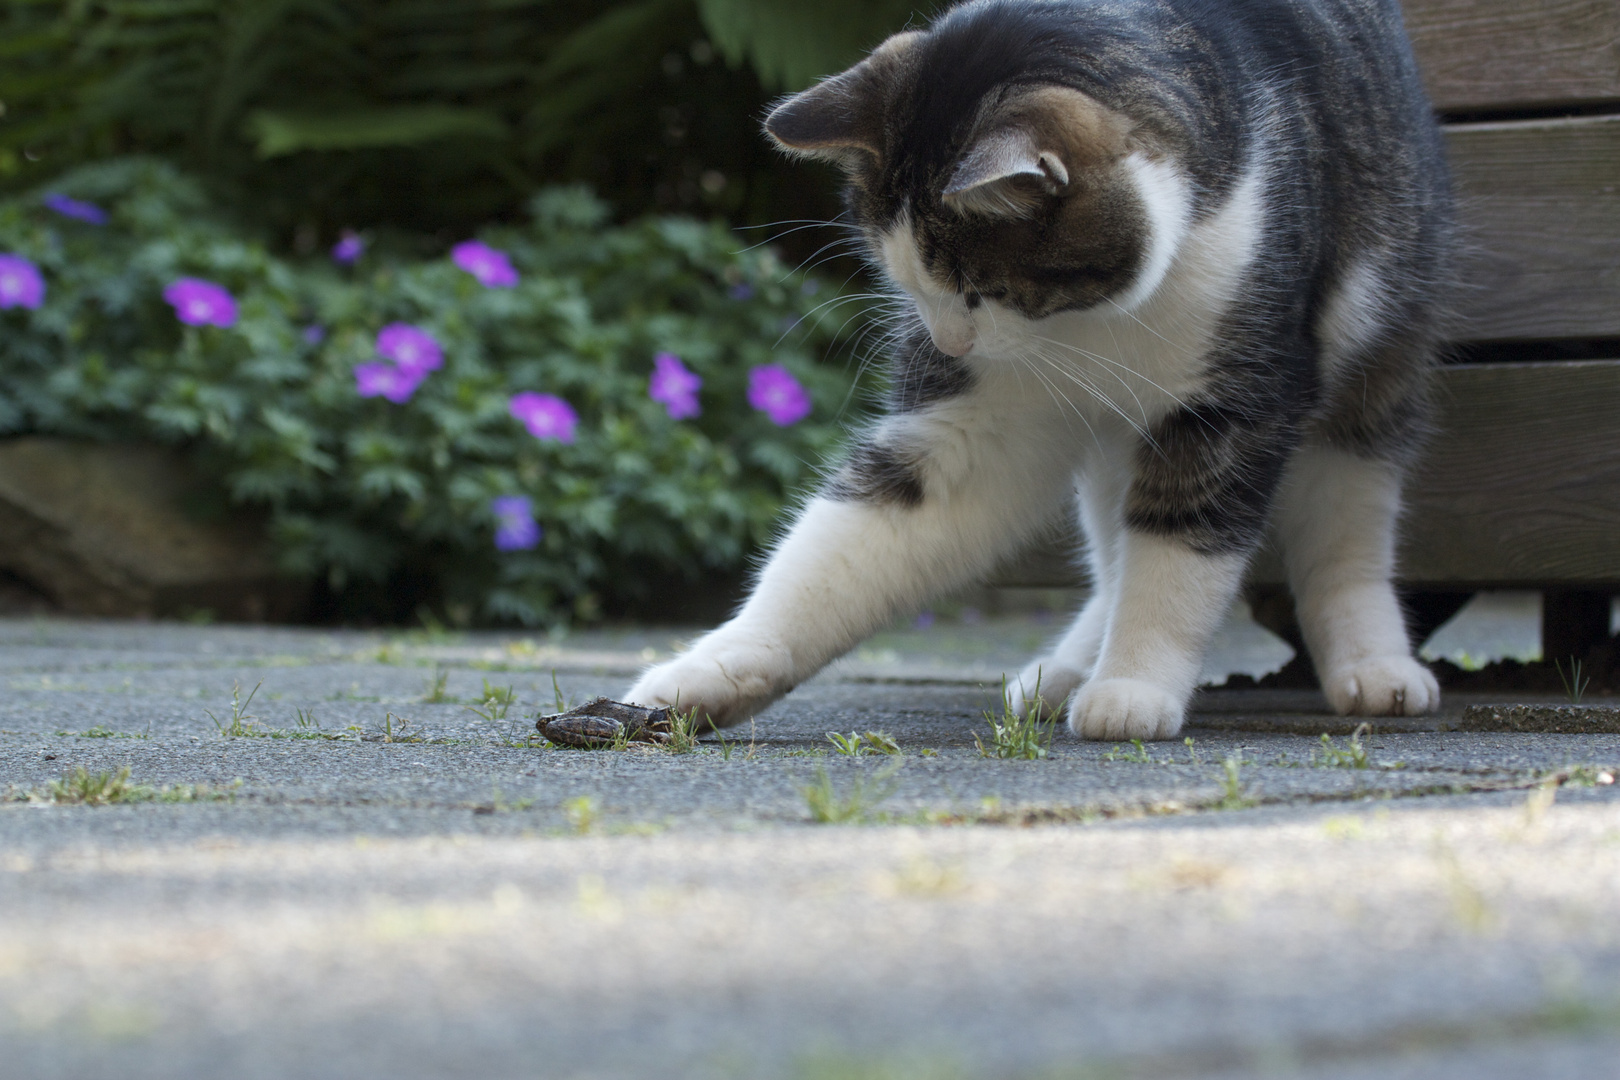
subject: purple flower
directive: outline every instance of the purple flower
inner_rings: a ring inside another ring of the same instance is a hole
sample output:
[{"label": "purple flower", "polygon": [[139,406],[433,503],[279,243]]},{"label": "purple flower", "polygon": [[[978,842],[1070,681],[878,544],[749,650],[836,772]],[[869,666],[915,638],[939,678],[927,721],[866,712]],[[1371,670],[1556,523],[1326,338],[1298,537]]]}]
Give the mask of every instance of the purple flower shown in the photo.
[{"label": "purple flower", "polygon": [[519,282],[519,276],[506,253],[473,239],[456,245],[451,252],[453,263],[473,276],[483,285],[490,288],[516,286]]},{"label": "purple flower", "polygon": [[216,283],[194,278],[181,278],[170,284],[163,292],[163,298],[174,307],[176,316],[180,321],[189,325],[212,325],[220,327],[233,326],[237,319],[237,307],[229,291]]},{"label": "purple flower", "polygon": [[382,397],[395,404],[402,404],[410,398],[425,377],[426,373],[408,370],[383,362],[371,362],[357,365],[353,368],[358,396],[364,397]]},{"label": "purple flower", "polygon": [[935,617],[933,612],[925,610],[917,615],[914,622],[914,627],[919,630],[925,630],[929,629],[934,625]]},{"label": "purple flower", "polygon": [[752,298],[754,294],[754,290],[752,286],[746,282],[743,282],[732,285],[728,291],[729,295],[733,300],[742,301],[746,301]]},{"label": "purple flower", "polygon": [[95,204],[75,199],[59,193],[52,193],[44,197],[43,205],[61,215],[95,225],[104,225],[107,220],[107,213]]},{"label": "purple flower", "polygon": [[765,413],[777,426],[789,426],[801,420],[810,413],[812,406],[809,396],[797,379],[782,366],[773,364],[756,367],[751,370],[747,398],[752,407]]},{"label": "purple flower", "polygon": [[335,262],[346,265],[354,264],[363,253],[366,247],[364,239],[352,230],[345,230],[341,233],[339,241],[331,248],[331,257]]},{"label": "purple flower", "polygon": [[698,416],[702,410],[696,393],[703,383],[702,378],[686,368],[678,356],[667,352],[659,352],[654,357],[655,370],[650,380],[649,395],[652,400],[663,403],[670,418],[678,420]]},{"label": "purple flower", "polygon": [[430,334],[416,326],[396,322],[384,326],[378,333],[375,345],[377,353],[386,359],[392,360],[404,371],[423,376],[428,372],[440,368],[443,363],[442,349]]},{"label": "purple flower", "polygon": [[303,329],[300,336],[304,342],[311,345],[317,345],[324,341],[326,334],[325,328],[318,324],[310,324]]},{"label": "purple flower", "polygon": [[511,415],[525,424],[530,434],[541,440],[551,439],[567,444],[573,442],[578,418],[573,408],[562,398],[553,395],[530,392],[521,392],[510,398],[509,409]]},{"label": "purple flower", "polygon": [[527,550],[536,547],[544,533],[534,518],[532,500],[526,496],[500,496],[491,500],[490,509],[498,521],[493,542],[499,551]]},{"label": "purple flower", "polygon": [[35,310],[42,305],[45,294],[45,283],[36,265],[24,257],[8,253],[0,255],[0,309],[19,307]]}]

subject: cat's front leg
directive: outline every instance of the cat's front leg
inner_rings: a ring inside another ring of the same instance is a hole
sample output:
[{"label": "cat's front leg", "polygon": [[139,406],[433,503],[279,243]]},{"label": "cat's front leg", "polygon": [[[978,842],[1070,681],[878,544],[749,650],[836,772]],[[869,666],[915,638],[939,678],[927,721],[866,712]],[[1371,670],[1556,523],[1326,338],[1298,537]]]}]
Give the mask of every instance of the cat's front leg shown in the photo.
[{"label": "cat's front leg", "polygon": [[931,595],[960,586],[983,574],[1041,525],[1061,496],[1065,470],[1051,455],[1022,454],[1002,440],[999,454],[952,454],[963,466],[954,470],[938,461],[948,456],[936,445],[933,465],[915,470],[916,484],[905,497],[876,485],[842,485],[858,493],[823,495],[812,500],[768,561],[748,601],[732,620],[698,640],[688,652],[645,673],[628,692],[628,699],[641,704],[695,707],[718,727],[739,722],[755,714],[904,611],[914,609]]},{"label": "cat's front leg", "polygon": [[1167,739],[1179,732],[1211,638],[1228,611],[1240,585],[1247,560],[1247,554],[1203,554],[1180,540],[1127,529],[1120,539],[1119,577],[1112,615],[1092,677],[1073,697],[1068,715],[1071,729],[1086,739]]}]

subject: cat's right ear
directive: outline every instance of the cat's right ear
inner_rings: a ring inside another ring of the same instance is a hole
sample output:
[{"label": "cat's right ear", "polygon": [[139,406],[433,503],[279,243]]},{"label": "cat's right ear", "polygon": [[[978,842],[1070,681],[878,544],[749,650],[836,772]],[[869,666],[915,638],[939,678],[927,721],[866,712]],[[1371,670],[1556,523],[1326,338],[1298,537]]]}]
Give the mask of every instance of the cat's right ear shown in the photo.
[{"label": "cat's right ear", "polygon": [[921,33],[909,32],[892,36],[859,64],[779,103],[764,120],[765,131],[780,147],[794,154],[842,162],[858,152],[880,157],[884,89],[894,73],[894,68]]}]

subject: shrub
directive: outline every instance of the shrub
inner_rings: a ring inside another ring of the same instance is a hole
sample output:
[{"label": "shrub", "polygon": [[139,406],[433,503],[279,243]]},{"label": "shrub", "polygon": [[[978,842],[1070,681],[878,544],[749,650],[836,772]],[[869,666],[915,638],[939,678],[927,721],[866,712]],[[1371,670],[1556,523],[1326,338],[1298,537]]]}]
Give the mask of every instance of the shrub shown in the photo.
[{"label": "shrub", "polygon": [[[662,216],[609,227],[604,206],[582,188],[550,188],[533,199],[529,225],[487,229],[476,243],[427,261],[363,251],[352,263],[284,261],[213,213],[197,186],[155,160],[123,159],[75,170],[45,191],[0,201],[0,249],[37,265],[46,285],[42,304],[0,310],[0,432],[161,441],[187,448],[236,507],[263,508],[286,571],[325,577],[335,592],[424,575],[454,622],[491,618],[533,624],[593,616],[604,593],[633,594],[659,576],[733,570],[769,536],[783,506],[838,440],[838,415],[855,397],[850,364],[816,362],[836,342],[839,319],[806,318],[831,294],[719,226]],[[811,415],[786,426],[749,402],[750,371],[774,364],[809,391]],[[105,210],[104,224],[63,213],[62,194]],[[214,308],[205,284],[223,287],[232,310]],[[429,335],[428,354],[401,332],[401,325]],[[660,401],[648,394],[655,368],[665,380]],[[702,379],[694,416],[690,374]],[[518,282],[497,262],[503,252]]]}]

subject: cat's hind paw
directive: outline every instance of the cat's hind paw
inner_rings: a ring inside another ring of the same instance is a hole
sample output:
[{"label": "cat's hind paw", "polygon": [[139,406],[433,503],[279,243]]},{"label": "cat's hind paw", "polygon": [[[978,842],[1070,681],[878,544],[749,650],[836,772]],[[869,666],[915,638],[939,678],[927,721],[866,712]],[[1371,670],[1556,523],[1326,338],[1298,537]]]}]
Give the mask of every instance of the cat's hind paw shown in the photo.
[{"label": "cat's hind paw", "polygon": [[1324,690],[1333,709],[1342,715],[1385,716],[1413,716],[1434,712],[1439,706],[1440,693],[1437,681],[1428,669],[1409,656],[1397,655],[1368,659],[1333,673],[1323,681]]},{"label": "cat's hind paw", "polygon": [[1070,707],[1069,724],[1072,731],[1083,738],[1100,740],[1159,739],[1169,738],[1179,733],[1184,717],[1184,703],[1174,695],[1151,683],[1130,678],[1112,678],[1088,683],[1077,692]]},{"label": "cat's hind paw", "polygon": [[1039,717],[1043,719],[1057,715],[1066,701],[1086,678],[1084,673],[1052,657],[1048,657],[1033,662],[1024,668],[1017,678],[1006,685],[1006,694],[1012,715],[1024,716],[1035,703],[1038,691],[1039,701]]}]

